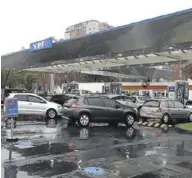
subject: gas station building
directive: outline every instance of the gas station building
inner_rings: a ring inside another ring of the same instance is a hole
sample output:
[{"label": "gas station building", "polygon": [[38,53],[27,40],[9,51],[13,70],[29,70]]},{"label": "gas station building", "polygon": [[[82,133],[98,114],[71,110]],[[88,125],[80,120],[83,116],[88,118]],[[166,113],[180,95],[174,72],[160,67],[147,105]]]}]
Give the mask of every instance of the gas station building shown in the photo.
[{"label": "gas station building", "polygon": [[[143,68],[150,69],[154,66],[161,66],[171,64],[182,64],[192,61],[192,9],[186,9],[188,10],[181,11],[166,15],[118,27],[114,27],[110,29],[92,34],[86,35],[82,37],[63,41],[53,42],[51,38],[29,44],[31,48],[24,50],[1,56],[1,63],[2,69],[12,69],[27,70],[33,72],[46,72],[52,74],[74,71],[86,74],[109,76],[118,78],[135,79],[143,79],[147,77],[136,68]],[[137,71],[134,74],[133,68]],[[167,76],[164,70],[163,74]],[[124,73],[119,72],[124,70]]]}]

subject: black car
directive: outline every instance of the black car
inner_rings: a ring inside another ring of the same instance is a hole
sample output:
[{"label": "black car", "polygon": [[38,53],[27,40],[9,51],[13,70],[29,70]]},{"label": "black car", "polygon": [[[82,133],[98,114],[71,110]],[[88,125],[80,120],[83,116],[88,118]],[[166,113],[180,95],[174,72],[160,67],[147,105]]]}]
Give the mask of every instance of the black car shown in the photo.
[{"label": "black car", "polygon": [[53,95],[50,100],[52,102],[54,102],[63,106],[66,101],[70,99],[74,99],[72,98],[77,99],[78,97],[74,95],[68,95],[60,94],[56,94],[58,95]]},{"label": "black car", "polygon": [[119,121],[124,123],[128,126],[132,126],[134,123],[138,118],[137,111],[132,108],[128,106],[125,106],[116,101],[113,100],[106,97],[98,96],[82,96],[77,99],[73,99],[69,100],[64,104],[64,108],[63,112],[64,116],[68,117],[69,118],[74,122],[76,122],[77,121],[80,126],[84,127],[89,126],[89,123],[93,121],[94,122],[107,122],[111,125],[118,125]]}]

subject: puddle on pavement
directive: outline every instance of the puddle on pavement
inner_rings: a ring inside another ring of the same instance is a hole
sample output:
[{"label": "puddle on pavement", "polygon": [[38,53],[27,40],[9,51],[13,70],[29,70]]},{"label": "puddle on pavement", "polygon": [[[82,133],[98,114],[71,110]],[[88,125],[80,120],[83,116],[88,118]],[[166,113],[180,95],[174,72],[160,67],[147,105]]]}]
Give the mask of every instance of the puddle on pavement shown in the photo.
[{"label": "puddle on pavement", "polygon": [[71,172],[77,169],[78,169],[78,165],[72,162],[67,162],[60,160],[41,160],[31,164],[27,164],[18,168],[18,172],[21,171],[28,172],[26,173],[30,176],[32,176],[49,177],[58,175]]},{"label": "puddle on pavement", "polygon": [[23,166],[17,167],[15,165],[11,165],[5,168],[4,169],[4,177],[7,178],[14,178],[18,177],[21,178],[38,176],[39,177],[45,177],[45,178],[62,174],[71,172],[77,169],[78,169],[78,167],[75,163],[71,162],[67,162],[58,160],[42,160],[35,162],[32,164],[27,164]]}]

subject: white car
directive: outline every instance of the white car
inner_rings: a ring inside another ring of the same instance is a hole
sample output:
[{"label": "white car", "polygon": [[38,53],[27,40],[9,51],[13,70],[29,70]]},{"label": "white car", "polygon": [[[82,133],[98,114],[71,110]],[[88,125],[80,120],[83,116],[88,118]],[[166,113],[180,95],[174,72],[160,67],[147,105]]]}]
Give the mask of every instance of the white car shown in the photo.
[{"label": "white car", "polygon": [[56,116],[60,116],[63,108],[62,107],[61,105],[48,101],[40,96],[36,94],[30,93],[10,93],[10,95],[6,98],[17,98],[18,100],[18,114],[21,115],[32,115],[47,116],[47,118],[51,119],[55,119]]}]

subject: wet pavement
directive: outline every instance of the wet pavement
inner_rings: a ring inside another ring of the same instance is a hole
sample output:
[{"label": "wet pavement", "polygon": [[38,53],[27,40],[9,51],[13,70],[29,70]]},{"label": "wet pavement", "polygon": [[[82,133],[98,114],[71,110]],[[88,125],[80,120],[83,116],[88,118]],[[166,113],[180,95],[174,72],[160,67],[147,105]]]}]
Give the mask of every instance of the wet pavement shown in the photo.
[{"label": "wet pavement", "polygon": [[[140,127],[136,125],[132,128],[128,128],[124,126],[120,126],[116,128],[112,127],[99,125],[88,128],[80,128],[73,126],[67,128],[60,124],[55,128],[49,128],[42,123],[29,121],[27,122],[19,122],[17,127],[14,130],[14,137],[20,138],[18,142],[12,144],[5,141],[10,135],[10,130],[6,129],[2,129],[1,134],[1,152],[2,158],[1,162],[2,168],[2,177],[9,178],[46,178],[50,177],[67,178],[87,178],[92,177],[111,178],[115,177],[120,178],[125,178],[129,177],[134,178],[173,178],[177,177],[192,178],[192,139],[190,135],[176,133],[172,127],[166,134],[161,129]],[[95,170],[88,173],[84,171],[93,166]],[[105,170],[99,174],[100,169]]]}]

